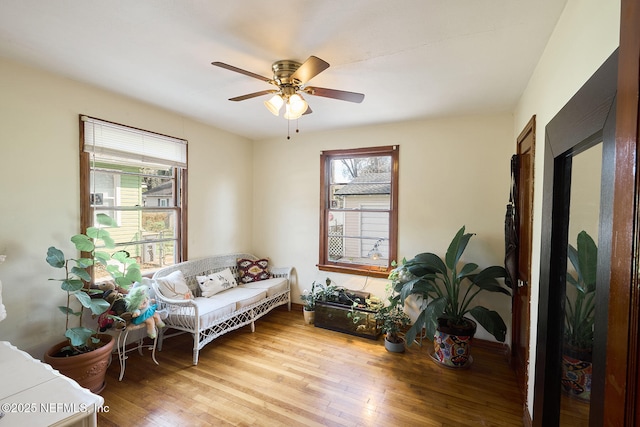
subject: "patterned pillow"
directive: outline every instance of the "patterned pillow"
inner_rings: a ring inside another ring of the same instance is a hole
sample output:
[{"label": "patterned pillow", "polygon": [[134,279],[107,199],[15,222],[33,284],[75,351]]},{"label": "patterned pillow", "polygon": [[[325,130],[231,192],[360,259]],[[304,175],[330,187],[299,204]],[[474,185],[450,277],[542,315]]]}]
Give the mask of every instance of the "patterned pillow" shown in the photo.
[{"label": "patterned pillow", "polygon": [[183,274],[180,270],[177,270],[164,277],[157,278],[156,280],[160,293],[165,297],[171,299],[179,299],[184,300],[189,299],[193,299],[193,296],[186,282],[186,280]]},{"label": "patterned pillow", "polygon": [[255,261],[247,259],[238,259],[237,264],[240,275],[240,280],[244,283],[249,283],[269,279],[271,275],[268,269],[268,259],[260,259]]},{"label": "patterned pillow", "polygon": [[237,286],[237,283],[229,267],[221,271],[205,276],[196,276],[197,281],[201,290],[202,297],[210,297],[227,289]]}]

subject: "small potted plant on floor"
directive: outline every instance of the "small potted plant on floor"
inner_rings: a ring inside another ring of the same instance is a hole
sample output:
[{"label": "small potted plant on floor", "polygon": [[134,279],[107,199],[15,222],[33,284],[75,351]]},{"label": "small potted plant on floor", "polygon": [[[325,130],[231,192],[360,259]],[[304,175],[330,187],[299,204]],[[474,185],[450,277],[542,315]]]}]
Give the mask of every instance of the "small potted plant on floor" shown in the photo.
[{"label": "small potted plant on floor", "polygon": [[476,273],[479,264],[471,263],[459,265],[464,251],[473,234],[465,233],[464,225],[456,234],[449,246],[444,259],[433,253],[421,253],[399,267],[398,278],[394,283],[394,290],[400,294],[400,300],[403,305],[408,296],[415,295],[422,299],[423,303],[417,319],[405,335],[409,346],[424,327],[428,336],[434,337],[434,360],[449,367],[467,367],[470,363],[470,344],[476,330],[476,323],[466,315],[471,316],[500,342],[504,342],[507,328],[499,313],[482,306],[472,304],[476,296],[481,292],[493,292],[510,296],[510,291],[497,280],[506,276],[506,272],[503,266],[490,266]]},{"label": "small potted plant on floor", "polygon": [[572,287],[567,287],[565,311],[565,327],[563,349],[562,376],[561,381],[564,391],[577,398],[586,401],[590,400],[592,368],[592,356],[594,335],[596,278],[597,270],[597,246],[593,240],[586,231],[581,231],[577,237],[577,248],[569,244],[568,253],[568,258],[574,270],[567,272],[567,282]]},{"label": "small potted plant on floor", "polygon": [[304,318],[306,324],[314,324],[316,301],[321,300],[326,301],[328,296],[332,294],[336,288],[332,283],[331,279],[327,277],[324,285],[315,281],[312,283],[311,292],[304,290],[301,296],[301,300],[304,302],[303,311]]},{"label": "small potted plant on floor", "polygon": [[391,304],[384,306],[377,311],[375,315],[376,320],[381,321],[381,328],[385,335],[384,340],[385,348],[391,352],[404,352],[405,348],[405,339],[400,334],[401,330],[405,327],[410,324],[410,319],[396,299],[394,302],[390,297]]},{"label": "small potted plant on floor", "polygon": [[[103,265],[119,286],[127,288],[131,283],[141,280],[140,266],[123,251],[116,252],[113,256],[106,252],[96,250],[97,244],[103,244],[105,248],[114,248],[114,243],[107,231],[99,227],[89,227],[84,234],[74,235],[71,239],[78,251],[88,253],[89,257],[67,258],[62,251],[54,247],[49,247],[46,260],[49,265],[64,271],[64,277],[57,279],[50,279],[61,283],[61,288],[66,294],[66,305],[58,307],[66,317],[66,339],[50,348],[45,354],[44,361],[65,375],[75,380],[82,386],[98,394],[104,387],[104,377],[114,343],[111,335],[101,334],[83,325],[83,314],[85,309],[89,309],[93,315],[100,315],[108,309],[110,304],[101,297],[102,290],[92,288],[89,268],[98,265]],[[97,214],[97,220],[100,225],[114,227],[118,225],[106,214]],[[121,266],[107,264],[111,259],[117,260]],[[77,318],[77,326],[73,326],[75,322],[73,318]]]}]

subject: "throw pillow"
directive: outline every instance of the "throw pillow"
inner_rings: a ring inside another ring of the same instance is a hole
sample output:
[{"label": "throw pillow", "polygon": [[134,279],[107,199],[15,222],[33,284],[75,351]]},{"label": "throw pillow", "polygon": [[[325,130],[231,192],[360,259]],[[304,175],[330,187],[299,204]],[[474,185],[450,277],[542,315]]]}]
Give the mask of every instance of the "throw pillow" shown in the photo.
[{"label": "throw pillow", "polygon": [[237,283],[229,267],[223,270],[206,276],[196,276],[201,291],[202,297],[210,297],[227,289],[237,286]]},{"label": "throw pillow", "polygon": [[177,270],[164,277],[156,278],[156,280],[160,293],[165,297],[171,299],[180,299],[184,300],[194,298],[188,286],[185,278],[183,274],[180,270]]},{"label": "throw pillow", "polygon": [[269,279],[271,275],[268,269],[268,259],[251,260],[247,259],[238,259],[237,264],[240,275],[240,280],[244,283],[249,283]]}]

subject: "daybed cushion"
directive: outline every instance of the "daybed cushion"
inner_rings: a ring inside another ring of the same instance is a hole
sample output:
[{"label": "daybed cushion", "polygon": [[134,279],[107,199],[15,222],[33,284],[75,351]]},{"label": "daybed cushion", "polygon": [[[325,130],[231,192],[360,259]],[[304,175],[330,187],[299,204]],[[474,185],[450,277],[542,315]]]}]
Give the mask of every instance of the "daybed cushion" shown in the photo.
[{"label": "daybed cushion", "polygon": [[237,282],[229,267],[223,270],[206,276],[195,276],[201,291],[201,295],[204,297],[209,297],[223,291],[237,286]]},{"label": "daybed cushion", "polygon": [[269,279],[271,275],[268,269],[268,259],[260,259],[256,260],[244,259],[238,259],[237,264],[241,282],[246,283]]},{"label": "daybed cushion", "polygon": [[198,307],[199,314],[201,325],[211,325],[221,318],[229,315],[235,311],[237,305],[233,302],[216,300],[211,298],[201,297],[196,297],[193,301]]},{"label": "daybed cushion", "polygon": [[171,299],[178,299],[180,300],[193,299],[193,296],[187,284],[182,271],[177,270],[164,277],[160,277],[155,279],[158,285],[158,289],[164,297]]},{"label": "daybed cushion", "polygon": [[271,297],[279,293],[287,290],[288,281],[287,278],[278,277],[270,279],[238,285],[241,287],[266,290],[267,297]]},{"label": "daybed cushion", "polygon": [[241,287],[235,287],[209,297],[208,299],[216,301],[221,304],[235,303],[235,310],[240,310],[240,309],[255,303],[266,298],[266,291],[259,289],[252,289]]}]

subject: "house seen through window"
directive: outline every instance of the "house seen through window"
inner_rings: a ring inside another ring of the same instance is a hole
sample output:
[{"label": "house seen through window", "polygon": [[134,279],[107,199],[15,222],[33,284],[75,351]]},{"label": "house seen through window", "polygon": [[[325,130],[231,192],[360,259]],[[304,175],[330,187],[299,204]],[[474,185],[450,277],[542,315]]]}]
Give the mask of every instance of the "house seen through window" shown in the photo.
[{"label": "house seen through window", "polygon": [[320,269],[376,276],[386,276],[396,256],[398,146],[388,146],[360,149],[327,151],[322,153],[321,162],[323,180],[321,184]]},{"label": "house seen through window", "polygon": [[[103,213],[115,219],[119,227],[107,229],[117,244],[111,252],[124,250],[140,264],[143,275],[149,275],[159,268],[182,261],[186,255],[186,217],[185,213],[186,151],[186,141],[82,116],[81,121],[81,179],[82,229],[96,225],[96,214]],[[94,280],[99,281],[110,276],[101,266],[94,270]]]}]

